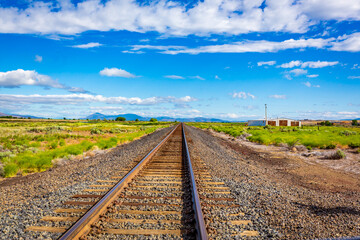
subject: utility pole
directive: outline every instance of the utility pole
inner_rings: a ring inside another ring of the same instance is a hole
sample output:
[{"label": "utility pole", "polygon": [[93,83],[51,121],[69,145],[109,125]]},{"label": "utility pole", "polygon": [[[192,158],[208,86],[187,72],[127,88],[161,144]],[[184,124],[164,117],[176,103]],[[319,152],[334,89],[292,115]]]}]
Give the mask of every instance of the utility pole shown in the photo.
[{"label": "utility pole", "polygon": [[267,104],[265,104],[265,125],[268,125],[267,116]]}]

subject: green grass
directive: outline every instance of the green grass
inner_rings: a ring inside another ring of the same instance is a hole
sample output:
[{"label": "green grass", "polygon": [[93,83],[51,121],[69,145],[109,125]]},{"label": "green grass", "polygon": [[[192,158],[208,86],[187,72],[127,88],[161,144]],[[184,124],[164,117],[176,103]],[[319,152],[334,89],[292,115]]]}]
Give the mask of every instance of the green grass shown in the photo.
[{"label": "green grass", "polygon": [[249,127],[242,123],[191,123],[190,125],[204,129],[212,129],[219,132],[223,132],[232,136],[237,137],[245,133],[252,134],[247,139],[253,142],[267,145],[272,144],[277,145],[281,143],[285,143],[291,146],[295,144],[300,144],[305,145],[308,149],[312,148],[333,149],[337,146],[355,148],[360,145],[360,127],[322,126],[286,127],[274,127],[270,126],[262,127]]},{"label": "green grass", "polygon": [[33,172],[40,172],[52,167],[52,160],[58,158],[63,158],[72,155],[80,155],[96,146],[101,149],[108,149],[120,144],[133,140],[146,134],[153,133],[156,129],[167,127],[174,123],[125,122],[120,123],[114,122],[97,121],[91,122],[48,122],[44,121],[30,122],[25,121],[23,122],[0,122],[0,161],[4,166],[1,174],[5,177],[11,177],[18,173],[25,174]]}]

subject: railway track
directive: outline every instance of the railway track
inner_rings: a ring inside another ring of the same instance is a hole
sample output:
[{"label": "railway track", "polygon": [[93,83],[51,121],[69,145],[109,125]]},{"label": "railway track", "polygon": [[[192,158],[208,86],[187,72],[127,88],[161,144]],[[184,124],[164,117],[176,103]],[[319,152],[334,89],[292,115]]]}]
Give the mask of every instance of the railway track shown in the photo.
[{"label": "railway track", "polygon": [[[27,231],[44,231],[58,233],[54,235],[60,239],[149,239],[150,234],[151,238],[166,239],[204,239],[221,237],[218,231],[223,223],[231,227],[224,232],[233,238],[242,237],[257,236],[259,232],[246,230],[251,221],[243,220],[244,213],[239,212],[238,207],[225,183],[214,181],[212,177],[208,172],[206,164],[199,159],[195,161],[190,159],[190,157],[183,124],[179,124],[146,156],[142,160],[135,162],[133,166],[124,167],[118,174],[107,179],[99,179],[96,185],[91,185],[89,189],[84,189],[81,194],[73,195],[71,201],[64,202],[65,208],[56,209],[53,216],[46,216],[42,218],[43,225],[29,227]],[[229,214],[222,214],[224,207]],[[243,229],[238,226],[245,226]]]}]

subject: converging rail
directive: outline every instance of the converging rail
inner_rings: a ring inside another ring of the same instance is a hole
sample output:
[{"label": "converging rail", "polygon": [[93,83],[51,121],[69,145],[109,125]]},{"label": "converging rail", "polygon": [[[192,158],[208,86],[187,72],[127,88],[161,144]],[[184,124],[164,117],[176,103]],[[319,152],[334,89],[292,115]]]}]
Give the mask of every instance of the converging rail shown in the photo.
[{"label": "converging rail", "polygon": [[[68,201],[63,203],[72,208],[55,209],[55,216],[46,216],[41,219],[45,226],[31,226],[27,228],[28,231],[47,232],[54,233],[54,235],[44,235],[51,238],[58,237],[62,240],[69,239],[99,239],[108,238],[104,235],[118,235],[122,239],[132,235],[131,239],[143,238],[147,235],[156,235],[163,239],[197,239],[204,240],[217,235],[219,223],[225,223],[229,235],[243,237],[258,236],[258,232],[250,230],[252,221],[242,219],[244,213],[239,212],[239,205],[234,204],[234,199],[224,182],[214,181],[212,177],[208,172],[206,164],[200,159],[190,159],[184,124],[178,124],[171,131],[158,145],[139,161],[134,161],[134,165],[125,167],[116,175],[103,180],[97,180],[97,185],[90,185],[90,189],[82,189],[84,193],[71,196],[77,201]],[[226,208],[227,217],[223,214]],[[60,237],[55,233],[63,233]],[[119,238],[113,236],[109,238]]]}]

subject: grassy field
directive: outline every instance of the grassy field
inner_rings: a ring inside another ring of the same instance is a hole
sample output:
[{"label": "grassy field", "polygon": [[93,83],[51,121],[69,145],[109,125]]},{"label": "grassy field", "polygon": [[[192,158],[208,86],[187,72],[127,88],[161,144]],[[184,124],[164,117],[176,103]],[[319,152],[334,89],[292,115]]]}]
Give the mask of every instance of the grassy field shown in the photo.
[{"label": "grassy field", "polygon": [[0,176],[9,177],[19,174],[23,175],[33,172],[40,172],[52,167],[54,159],[80,155],[87,151],[94,149],[105,149],[113,147],[119,144],[133,140],[142,136],[153,132],[157,129],[167,127],[174,123],[148,122],[126,122],[104,121],[58,121],[36,120],[0,120]]},{"label": "grassy field", "polygon": [[328,149],[332,149],[337,147],[344,148],[358,148],[360,145],[360,127],[328,126],[314,126],[292,127],[274,127],[270,126],[260,127],[249,127],[242,123],[189,123],[189,125],[204,129],[212,129],[218,132],[223,132],[234,137],[243,136],[253,142],[267,145],[271,144],[278,145],[282,143],[291,146],[303,144],[305,146],[309,149],[315,148]]}]

